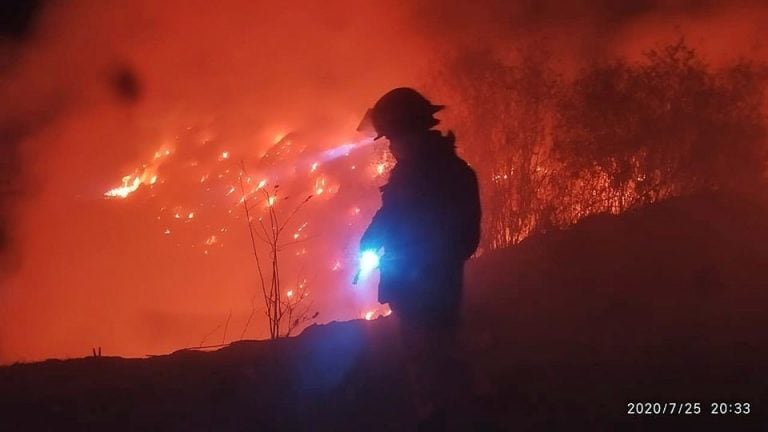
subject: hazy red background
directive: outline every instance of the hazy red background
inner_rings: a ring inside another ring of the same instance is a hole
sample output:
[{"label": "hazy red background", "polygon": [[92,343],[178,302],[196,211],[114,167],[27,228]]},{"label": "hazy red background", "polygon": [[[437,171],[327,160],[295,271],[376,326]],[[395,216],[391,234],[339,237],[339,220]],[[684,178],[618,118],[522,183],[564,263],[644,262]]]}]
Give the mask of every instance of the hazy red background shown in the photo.
[{"label": "hazy red background", "polygon": [[[21,192],[13,203],[10,247],[6,248],[0,290],[0,362],[87,355],[94,346],[102,346],[105,355],[137,356],[197,345],[233,312],[226,341],[237,339],[243,329],[256,279],[246,231],[235,197],[226,195],[229,176],[214,182],[210,192],[199,182],[201,170],[222,173],[241,158],[254,162],[272,145],[276,136],[297,130],[322,149],[362,138],[354,131],[362,115],[380,94],[397,85],[417,86],[440,103],[441,86],[432,80],[450,57],[463,50],[483,48],[509,53],[514,46],[536,41],[554,52],[565,72],[602,56],[639,55],[643,49],[683,36],[711,62],[742,56],[765,59],[764,24],[768,15],[758,2],[646,1],[627,6],[620,2],[494,2],[448,5],[438,2],[357,2],[147,1],[53,1],[42,10],[31,37],[23,42],[3,42],[0,121],[27,131],[13,145],[19,145],[21,168],[15,181]],[[303,217],[307,222],[307,277],[319,322],[354,318],[375,306],[373,284],[355,288],[350,283],[356,241],[379,202],[376,187],[383,179],[372,168],[380,154],[366,146],[349,157],[364,162],[365,175],[338,161],[320,168],[339,191],[310,202]],[[166,146],[174,151],[158,171],[160,182],[153,189],[143,188],[125,200],[105,200],[102,194]],[[258,339],[267,335],[261,311],[245,336]],[[196,212],[193,220],[174,219],[177,209]],[[481,145],[457,130],[461,146]],[[293,263],[286,280],[294,280],[300,264]],[[204,243],[214,233],[219,243],[207,249]],[[222,342],[221,330],[208,338],[208,343]],[[231,153],[230,160],[218,161],[223,150]],[[350,216],[352,206],[360,206],[360,216]],[[446,127],[451,127],[450,107],[445,113]],[[331,270],[338,259],[343,270]]]}]

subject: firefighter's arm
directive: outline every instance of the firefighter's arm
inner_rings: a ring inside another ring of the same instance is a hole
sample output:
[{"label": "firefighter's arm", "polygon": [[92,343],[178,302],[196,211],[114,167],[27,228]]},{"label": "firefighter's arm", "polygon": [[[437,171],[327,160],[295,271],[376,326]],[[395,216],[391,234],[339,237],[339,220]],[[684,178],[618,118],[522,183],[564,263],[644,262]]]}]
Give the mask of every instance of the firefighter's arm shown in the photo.
[{"label": "firefighter's arm", "polygon": [[383,188],[382,199],[382,205],[372,219],[370,224],[361,238],[360,247],[361,251],[372,249],[377,251],[383,246],[384,238],[391,227],[391,223],[394,205],[392,192]]},{"label": "firefighter's arm", "polygon": [[386,218],[386,208],[380,208],[374,216],[370,224],[362,236],[360,243],[360,250],[362,251],[372,249],[377,251],[382,247],[383,243],[382,237]]}]

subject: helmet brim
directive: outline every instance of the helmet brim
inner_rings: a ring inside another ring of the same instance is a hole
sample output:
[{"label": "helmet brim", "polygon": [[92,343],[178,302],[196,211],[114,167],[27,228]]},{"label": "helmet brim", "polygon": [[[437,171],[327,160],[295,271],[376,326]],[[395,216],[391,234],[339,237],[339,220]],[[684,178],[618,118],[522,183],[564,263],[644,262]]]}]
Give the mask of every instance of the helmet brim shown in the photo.
[{"label": "helmet brim", "polygon": [[[361,121],[358,127],[357,131],[362,131],[366,129],[373,128],[372,116],[373,108],[368,109],[364,117]],[[447,107],[444,105],[431,105],[430,110],[432,115],[442,110]],[[372,139],[375,141],[385,137],[385,135],[377,132],[376,136]]]}]

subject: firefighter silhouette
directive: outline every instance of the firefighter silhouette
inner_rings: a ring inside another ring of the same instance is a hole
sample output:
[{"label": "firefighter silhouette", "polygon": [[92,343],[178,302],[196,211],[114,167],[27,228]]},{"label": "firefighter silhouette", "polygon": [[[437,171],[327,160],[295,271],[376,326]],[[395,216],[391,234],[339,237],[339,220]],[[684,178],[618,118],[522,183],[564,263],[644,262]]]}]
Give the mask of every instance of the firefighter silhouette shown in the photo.
[{"label": "firefighter silhouette", "polygon": [[406,366],[421,430],[448,430],[446,416],[457,404],[455,395],[466,390],[461,382],[466,369],[457,358],[456,334],[460,315],[464,263],[475,251],[479,243],[481,211],[476,173],[456,154],[455,135],[432,129],[440,122],[434,116],[443,106],[433,104],[418,92],[409,88],[397,88],[385,94],[368,112],[362,122],[370,122],[377,134],[376,139],[386,137],[389,141],[389,150],[397,162],[390,172],[388,183],[381,187],[382,205],[361,239],[361,252],[374,251],[381,253],[378,301],[389,304],[400,323],[401,337],[408,359]]},{"label": "firefighter silhouette", "polygon": [[458,321],[461,300],[464,262],[473,254],[479,242],[480,226],[480,207],[476,174],[455,152],[455,137],[451,132],[446,135],[432,128],[440,122],[434,116],[443,106],[433,104],[415,90],[408,88],[397,88],[385,94],[366,115],[376,131],[377,138],[386,137],[389,141],[389,149],[396,161],[387,184],[381,187],[382,205],[361,239],[361,250],[382,250],[378,298],[381,303],[388,303],[401,321],[426,326],[455,326]]}]

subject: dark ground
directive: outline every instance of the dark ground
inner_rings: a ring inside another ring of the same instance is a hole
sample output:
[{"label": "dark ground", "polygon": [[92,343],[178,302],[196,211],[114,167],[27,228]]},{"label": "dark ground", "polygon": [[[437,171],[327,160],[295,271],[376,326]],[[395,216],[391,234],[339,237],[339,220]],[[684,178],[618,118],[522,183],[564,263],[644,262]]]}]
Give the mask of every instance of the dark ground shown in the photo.
[{"label": "dark ground", "polygon": [[[450,413],[464,430],[768,430],[768,283],[768,204],[722,195],[673,200],[619,216],[590,217],[569,230],[532,237],[518,246],[479,257],[467,268],[468,291],[462,355],[472,366],[472,385],[468,386],[462,408]],[[295,338],[273,342],[240,342],[215,352],[181,352],[149,359],[91,358],[0,367],[0,430],[267,430],[358,431],[413,430],[395,318],[316,325]],[[700,415],[627,415],[627,402],[701,402]],[[710,402],[750,402],[750,415],[712,415]]]}]

